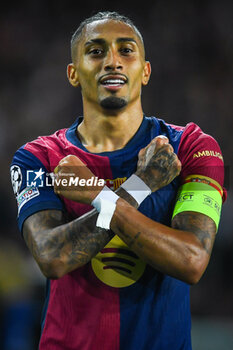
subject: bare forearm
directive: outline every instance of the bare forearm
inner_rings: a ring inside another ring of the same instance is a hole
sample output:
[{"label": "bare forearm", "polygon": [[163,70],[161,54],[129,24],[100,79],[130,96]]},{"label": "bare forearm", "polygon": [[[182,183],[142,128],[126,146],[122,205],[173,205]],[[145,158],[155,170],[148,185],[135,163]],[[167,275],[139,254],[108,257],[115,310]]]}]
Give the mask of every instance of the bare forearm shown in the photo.
[{"label": "bare forearm", "polygon": [[[200,275],[204,272],[210,253],[203,249],[203,243],[199,236],[189,231],[181,230],[175,228],[171,228],[156,222],[148,218],[122,200],[118,200],[117,205],[111,224],[111,228],[137,255],[143,260],[159,271],[190,283],[194,283],[198,280]],[[193,227],[194,231],[199,229]],[[206,242],[207,246],[210,243]]]},{"label": "bare forearm", "polygon": [[[65,224],[59,227],[55,224],[53,229],[42,232],[41,236],[45,237],[46,248],[42,244],[42,248],[40,240],[37,245],[42,253],[49,251],[49,257],[48,261],[54,261],[56,266],[60,263],[65,273],[85,264],[110,241],[113,236],[112,232],[102,229],[96,228],[96,221],[98,213],[94,212],[69,224]],[[171,182],[180,172],[180,162],[174,153],[172,146],[168,144],[168,138],[158,137],[152,140],[150,144],[139,152],[139,157],[137,174],[147,185],[153,191],[155,191]],[[93,175],[87,167],[76,157],[72,155],[68,155],[59,162],[55,176],[62,178],[65,173],[69,177],[69,169],[74,169],[75,165],[84,179],[88,179]],[[85,192],[71,186],[70,191],[64,190],[62,186],[58,186],[54,188],[56,193],[72,200],[83,203],[91,203],[95,197],[95,192],[88,187]],[[137,208],[138,204],[125,190],[121,188],[116,192],[119,196],[127,201],[132,207]],[[127,220],[133,221],[134,217],[127,217]],[[35,232],[34,226],[30,232]],[[78,172],[76,176],[81,176]],[[48,244],[51,249],[47,249]]]},{"label": "bare forearm", "polygon": [[[23,232],[25,240],[30,250],[45,276],[52,278],[57,278],[86,264],[113,238],[114,234],[112,231],[96,227],[96,223],[98,212],[94,210],[70,222],[66,223],[62,217],[62,212],[55,210],[46,210],[37,213],[28,218],[25,223]],[[137,203],[123,189],[119,189],[117,194],[123,197],[136,207]]]},{"label": "bare forearm", "polygon": [[[26,227],[24,229],[24,238],[30,250],[40,267],[45,276],[51,278],[57,278],[77,268],[86,264],[94,256],[111,240],[114,235],[111,231],[95,227],[96,220],[98,213],[94,210],[81,217],[70,222],[61,224],[58,226],[44,230],[42,229],[43,224],[47,224],[53,214],[53,218],[61,215],[61,211],[53,211],[52,210],[39,212],[28,219]],[[38,231],[34,228],[40,223]]]}]

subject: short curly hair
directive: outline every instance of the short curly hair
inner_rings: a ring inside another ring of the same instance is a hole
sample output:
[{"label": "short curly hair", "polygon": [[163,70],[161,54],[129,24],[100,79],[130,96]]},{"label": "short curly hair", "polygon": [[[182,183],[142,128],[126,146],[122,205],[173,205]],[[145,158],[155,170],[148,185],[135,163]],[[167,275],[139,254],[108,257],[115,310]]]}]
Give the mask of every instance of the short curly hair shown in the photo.
[{"label": "short curly hair", "polygon": [[124,15],[119,14],[118,12],[112,11],[105,11],[103,12],[99,12],[90,17],[87,18],[83,21],[82,21],[77,29],[73,34],[71,40],[71,56],[74,61],[74,59],[76,55],[76,52],[77,44],[79,40],[86,25],[93,22],[107,19],[111,19],[117,21],[122,22],[132,27],[142,43],[144,49],[144,45],[143,38],[140,32],[131,19]]}]

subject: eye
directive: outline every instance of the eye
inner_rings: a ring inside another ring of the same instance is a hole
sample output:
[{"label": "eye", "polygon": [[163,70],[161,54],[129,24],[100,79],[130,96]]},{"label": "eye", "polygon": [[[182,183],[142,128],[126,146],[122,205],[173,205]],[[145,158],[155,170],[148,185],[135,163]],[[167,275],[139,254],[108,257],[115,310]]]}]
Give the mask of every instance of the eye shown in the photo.
[{"label": "eye", "polygon": [[95,56],[99,56],[103,54],[103,49],[97,48],[92,48],[94,49],[89,49],[91,50],[87,53],[90,55]]},{"label": "eye", "polygon": [[127,55],[133,52],[133,49],[129,47],[124,47],[120,49],[120,51],[123,55]]}]

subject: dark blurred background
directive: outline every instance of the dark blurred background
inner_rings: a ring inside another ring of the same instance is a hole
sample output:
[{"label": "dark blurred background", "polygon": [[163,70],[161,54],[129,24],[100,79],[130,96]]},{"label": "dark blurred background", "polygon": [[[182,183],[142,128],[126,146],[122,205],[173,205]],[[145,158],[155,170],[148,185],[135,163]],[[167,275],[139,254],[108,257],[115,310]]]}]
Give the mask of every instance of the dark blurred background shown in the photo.
[{"label": "dark blurred background", "polygon": [[20,146],[40,135],[49,134],[60,128],[68,127],[78,115],[82,114],[82,105],[79,92],[70,86],[66,77],[66,67],[70,60],[70,37],[82,20],[100,10],[115,10],[130,17],[135,23],[144,36],[147,58],[152,63],[152,75],[150,83],[143,91],[143,103],[145,115],[155,115],[173,124],[184,125],[191,121],[196,122],[203,130],[216,138],[219,143],[223,153],[227,170],[226,183],[228,198],[224,206],[218,234],[209,266],[201,281],[191,288],[191,306],[193,318],[193,350],[233,350],[233,277],[232,271],[233,261],[233,232],[232,227],[233,203],[232,199],[233,129],[233,2],[225,0],[184,0],[180,1],[164,0],[152,1],[148,3],[124,1],[111,2],[102,0],[93,5],[89,2],[49,0],[29,1],[24,0],[14,4],[10,1],[1,3],[0,16],[0,159],[1,168],[0,195],[1,218],[0,230],[0,349],[5,350],[36,350],[40,331],[39,326],[44,293],[44,279],[27,250],[18,230],[16,222],[16,205],[10,183],[9,166],[14,153]]}]

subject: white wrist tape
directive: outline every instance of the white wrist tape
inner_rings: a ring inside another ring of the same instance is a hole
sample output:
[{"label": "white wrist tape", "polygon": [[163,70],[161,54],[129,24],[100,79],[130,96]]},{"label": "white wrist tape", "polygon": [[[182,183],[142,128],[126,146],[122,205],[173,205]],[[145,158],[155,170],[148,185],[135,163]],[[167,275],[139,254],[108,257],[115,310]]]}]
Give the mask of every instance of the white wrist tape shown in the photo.
[{"label": "white wrist tape", "polygon": [[93,200],[91,204],[96,208],[99,213],[96,224],[97,227],[100,227],[106,229],[110,229],[110,223],[114,213],[116,206],[116,201],[118,200],[119,196],[117,195],[106,186],[104,186],[104,187],[94,200]]},{"label": "white wrist tape", "polygon": [[137,202],[140,205],[147,196],[151,194],[151,189],[145,184],[143,180],[140,179],[137,175],[133,174],[120,186],[131,195]]}]

